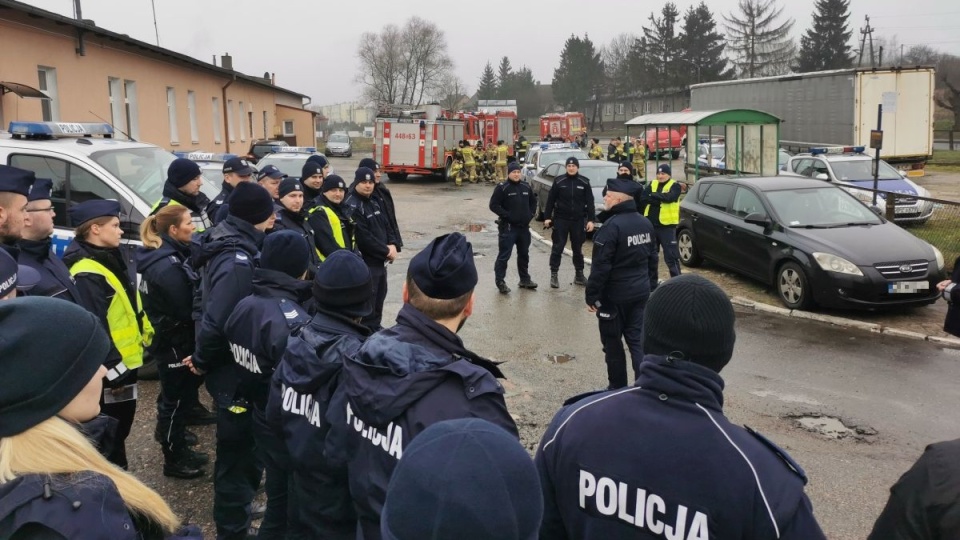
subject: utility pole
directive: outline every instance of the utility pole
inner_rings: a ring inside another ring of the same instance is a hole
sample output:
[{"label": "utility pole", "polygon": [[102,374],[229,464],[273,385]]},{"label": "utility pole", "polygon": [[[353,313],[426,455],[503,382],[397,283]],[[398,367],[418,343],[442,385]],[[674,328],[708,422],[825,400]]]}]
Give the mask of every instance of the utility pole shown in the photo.
[{"label": "utility pole", "polygon": [[870,60],[871,67],[876,67],[874,52],[873,34],[874,30],[870,25],[869,15],[865,15],[865,26],[861,28],[860,33],[861,33],[860,50],[858,62],[858,67],[862,66],[863,64],[862,60],[864,52],[866,48],[867,41],[869,38]]},{"label": "utility pole", "polygon": [[153,15],[153,20],[155,28],[156,42],[158,47],[160,46],[160,42],[158,29],[157,22],[155,6],[155,0],[151,0],[151,3]]}]

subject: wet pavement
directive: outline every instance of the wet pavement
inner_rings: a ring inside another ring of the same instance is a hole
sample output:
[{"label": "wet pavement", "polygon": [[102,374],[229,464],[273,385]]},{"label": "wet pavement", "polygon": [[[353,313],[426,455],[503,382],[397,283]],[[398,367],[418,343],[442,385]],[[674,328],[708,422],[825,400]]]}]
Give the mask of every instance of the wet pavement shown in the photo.
[{"label": "wet pavement", "polygon": [[[960,437],[960,427],[951,413],[960,401],[960,352],[926,343],[737,309],[738,338],[734,358],[722,374],[726,380],[725,410],[735,422],[752,426],[785,448],[805,469],[816,514],[830,539],[864,538],[887,498],[888,488],[930,442]],[[571,259],[564,257],[559,289],[549,289],[548,248],[536,241],[531,248],[531,275],[541,288],[534,291],[517,289],[515,258],[511,261],[506,282],[514,292],[499,295],[492,279],[497,247],[495,217],[487,208],[491,186],[467,185],[460,188],[435,180],[412,177],[404,182],[390,182],[406,244],[398,260],[388,267],[389,292],[383,321],[389,325],[400,307],[400,291],[409,260],[435,236],[452,231],[462,231],[472,243],[481,280],[476,290],[475,312],[460,333],[469,349],[504,363],[508,407],[519,425],[523,444],[532,452],[556,410],[570,396],[605,387],[606,378],[595,316],[585,310],[582,287],[574,286]],[[165,479],[160,473],[161,461],[158,445],[151,440],[156,382],[144,382],[131,448],[131,470],[157,489],[188,520],[202,524],[211,538],[211,476],[191,481]],[[347,179],[358,159],[333,159],[334,165]],[[212,452],[213,427],[197,428],[206,450]]]}]

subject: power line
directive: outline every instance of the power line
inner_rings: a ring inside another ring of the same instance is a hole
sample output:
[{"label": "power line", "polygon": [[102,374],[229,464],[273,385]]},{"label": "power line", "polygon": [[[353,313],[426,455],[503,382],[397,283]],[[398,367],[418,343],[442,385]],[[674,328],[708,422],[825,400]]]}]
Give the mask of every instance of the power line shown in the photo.
[{"label": "power line", "polygon": [[948,12],[926,13],[905,14],[889,15],[874,15],[873,18],[895,18],[900,19],[908,17],[932,17],[942,15],[956,14],[960,14],[960,11],[952,11]]}]

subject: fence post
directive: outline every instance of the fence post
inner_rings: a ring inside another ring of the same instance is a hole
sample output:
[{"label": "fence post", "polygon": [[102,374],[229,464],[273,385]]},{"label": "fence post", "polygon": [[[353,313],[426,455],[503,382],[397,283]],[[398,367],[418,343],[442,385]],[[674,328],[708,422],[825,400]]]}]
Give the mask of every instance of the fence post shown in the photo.
[{"label": "fence post", "polygon": [[892,192],[888,192],[885,198],[886,203],[885,206],[885,215],[886,219],[892,222],[895,220],[895,214],[896,194]]}]

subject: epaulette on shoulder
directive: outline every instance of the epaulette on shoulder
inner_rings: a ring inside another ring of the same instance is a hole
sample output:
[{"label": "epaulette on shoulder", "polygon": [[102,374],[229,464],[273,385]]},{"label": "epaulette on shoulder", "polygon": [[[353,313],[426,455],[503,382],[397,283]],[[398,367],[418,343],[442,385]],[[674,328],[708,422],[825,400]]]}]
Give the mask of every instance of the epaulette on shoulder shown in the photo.
[{"label": "epaulette on shoulder", "polygon": [[745,430],[780,458],[788,468],[802,480],[805,486],[808,480],[804,470],[788,453],[763,435],[748,426],[744,425]]}]

